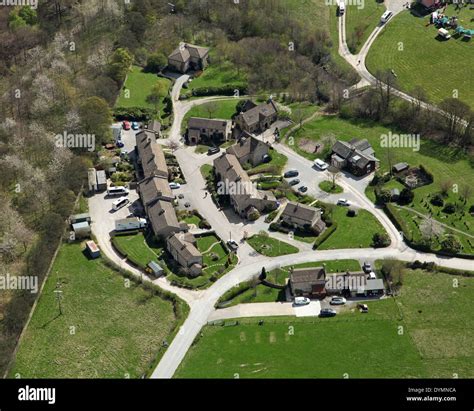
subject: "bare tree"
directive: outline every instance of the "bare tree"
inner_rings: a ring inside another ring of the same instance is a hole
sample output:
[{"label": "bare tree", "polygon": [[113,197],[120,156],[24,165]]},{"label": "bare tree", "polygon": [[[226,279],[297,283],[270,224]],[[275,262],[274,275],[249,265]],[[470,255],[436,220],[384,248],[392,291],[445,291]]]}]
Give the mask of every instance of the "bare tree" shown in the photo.
[{"label": "bare tree", "polygon": [[215,102],[211,102],[204,105],[205,112],[206,111],[208,114],[209,118],[212,118],[214,113],[217,111],[218,107],[216,103]]},{"label": "bare tree", "polygon": [[330,175],[330,180],[332,184],[332,185],[333,190],[336,186],[336,182],[341,173],[340,169],[336,167],[331,165],[327,169]]}]

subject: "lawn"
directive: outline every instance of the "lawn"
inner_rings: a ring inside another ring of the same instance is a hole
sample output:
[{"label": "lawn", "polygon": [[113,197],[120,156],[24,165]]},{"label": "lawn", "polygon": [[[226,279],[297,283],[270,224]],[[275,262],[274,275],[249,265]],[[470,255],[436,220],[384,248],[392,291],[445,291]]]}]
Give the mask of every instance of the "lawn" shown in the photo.
[{"label": "lawn", "polygon": [[233,253],[229,259],[228,250],[222,245],[218,237],[214,235],[207,235],[196,238],[198,250],[202,253],[204,266],[202,275],[195,278],[187,278],[174,273],[168,275],[168,279],[177,285],[195,289],[203,289],[209,287],[215,281],[223,275],[234,268],[238,260],[237,256]]},{"label": "lawn", "polygon": [[343,192],[343,188],[340,186],[336,184],[332,185],[334,184],[330,181],[323,181],[319,184],[319,188],[324,191],[328,193],[334,194],[341,193]]},{"label": "lawn", "polygon": [[[128,74],[124,85],[120,93],[120,95],[115,105],[117,107],[136,107],[155,108],[153,104],[147,102],[146,100],[153,86],[157,83],[163,83],[168,89],[171,85],[171,80],[156,76],[156,74],[143,72],[141,68],[137,66],[133,66],[131,70]],[[163,105],[162,101],[158,108],[163,109]],[[128,98],[125,92],[129,92]]]},{"label": "lawn", "polygon": [[245,77],[245,73],[241,71],[239,72],[232,63],[228,61],[216,62],[211,48],[211,63],[203,72],[199,77],[195,78],[189,83],[188,88],[184,88],[181,90],[181,94],[185,94],[195,89],[202,88],[216,88],[227,87],[230,85],[240,88],[244,88],[248,85]]},{"label": "lawn", "polygon": [[156,261],[161,258],[164,251],[163,249],[150,243],[145,237],[141,231],[140,233],[131,235],[120,235],[113,237],[112,242],[117,250],[123,255],[126,255],[129,260],[144,269],[148,263],[153,260]]},{"label": "lawn", "polygon": [[206,179],[213,171],[213,166],[209,164],[203,164],[200,169],[202,176]]},{"label": "lawn", "polygon": [[[174,327],[175,319],[172,303],[155,296],[149,291],[133,283],[128,287],[122,276],[107,266],[102,259],[89,260],[83,253],[83,247],[78,244],[64,244],[58,254],[20,346],[10,376],[18,374],[23,378],[127,378],[138,378],[145,373],[155,358],[162,344]],[[62,293],[62,315],[59,314],[55,290],[59,282]]]},{"label": "lawn", "polygon": [[[367,68],[374,74],[379,70],[393,69],[396,74],[399,85],[402,90],[409,92],[416,86],[422,87],[432,101],[437,104],[443,99],[453,97],[453,93],[457,90],[459,99],[474,107],[474,90],[471,73],[474,62],[473,43],[454,36],[447,41],[440,41],[437,37],[437,30],[433,25],[429,25],[429,16],[422,18],[413,16],[409,11],[404,11],[398,15],[385,27],[372,46],[367,57]],[[474,16],[474,11],[470,10],[467,3],[459,15],[460,24],[466,28],[474,29],[474,24],[471,20]],[[453,5],[449,5],[446,12],[448,16],[458,15]],[[399,51],[401,42],[403,49]]]},{"label": "lawn", "polygon": [[363,0],[361,6],[354,4],[346,4],[346,39],[349,49],[353,54],[357,54],[367,40],[372,31],[375,29],[380,22],[380,18],[386,9],[384,4],[375,0]]},{"label": "lawn", "polygon": [[372,247],[372,238],[375,233],[385,233],[384,228],[372,214],[366,210],[359,209],[356,217],[347,217],[348,208],[339,206],[334,208],[332,216],[333,221],[337,222],[337,229],[317,248],[321,250],[336,249],[359,248],[365,248]]},{"label": "lawn", "polygon": [[272,257],[290,254],[296,253],[300,250],[294,246],[274,238],[265,235],[257,234],[247,239],[248,244],[252,247],[259,253],[268,257]]},{"label": "lawn", "polygon": [[[404,283],[399,298],[369,302],[369,313],[363,315],[356,311],[348,311],[331,319],[285,317],[279,318],[263,318],[263,325],[259,325],[260,318],[240,319],[237,326],[205,326],[200,337],[188,353],[176,374],[177,378],[385,378],[453,378],[454,373],[461,378],[474,378],[474,308],[471,302],[474,297],[474,278],[459,277],[459,288],[453,288],[453,275],[420,271],[409,271],[404,278]],[[403,333],[399,334],[399,326],[403,326]]]},{"label": "lawn", "polygon": [[[474,174],[467,155],[459,149],[421,138],[420,151],[415,151],[411,148],[391,148],[389,152],[381,146],[381,136],[390,132],[396,133],[397,131],[369,122],[346,120],[336,116],[326,116],[317,118],[306,124],[302,130],[298,130],[294,135],[296,144],[290,147],[300,154],[310,159],[316,158],[315,154],[304,152],[298,145],[298,140],[305,139],[319,141],[326,136],[347,141],[353,138],[366,138],[374,148],[376,157],[380,160],[380,173],[389,171],[388,154],[391,158],[391,164],[406,162],[411,166],[417,167],[421,164],[434,175],[434,183],[413,190],[415,195],[413,209],[426,215],[432,212],[433,218],[460,230],[471,233],[474,226],[474,218],[466,212],[462,218],[457,214],[449,216],[441,212],[438,207],[426,206],[426,201],[431,195],[440,191],[443,183],[449,182],[453,189],[449,191],[445,202],[460,203],[461,188],[465,185],[474,187]],[[369,187],[366,193],[370,199],[375,200],[373,188]],[[399,184],[392,180],[386,188],[400,188]],[[472,194],[464,211],[474,202]]]},{"label": "lawn", "polygon": [[288,160],[286,156],[278,152],[271,147],[268,153],[271,157],[271,161],[267,163],[263,163],[246,171],[249,176],[261,173],[277,174],[281,174]]}]

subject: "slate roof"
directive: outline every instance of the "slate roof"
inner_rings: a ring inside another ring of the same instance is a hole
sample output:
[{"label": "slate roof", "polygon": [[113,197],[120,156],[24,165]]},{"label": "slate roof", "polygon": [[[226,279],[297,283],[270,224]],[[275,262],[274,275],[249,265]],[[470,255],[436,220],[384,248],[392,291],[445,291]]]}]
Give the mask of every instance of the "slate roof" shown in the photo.
[{"label": "slate roof", "polygon": [[316,217],[320,217],[321,213],[321,210],[310,206],[298,203],[292,202],[288,202],[285,207],[282,213],[282,216],[294,217],[308,222],[310,225]]},{"label": "slate roof", "polygon": [[203,58],[208,54],[209,50],[208,48],[198,46],[187,43],[183,43],[185,44],[176,48],[168,57],[169,59],[182,62],[187,62],[191,57],[196,58]]},{"label": "slate roof", "polygon": [[269,117],[277,113],[276,107],[273,101],[269,101],[271,102],[261,104],[254,107],[240,114],[245,122],[249,127],[259,122],[262,117],[264,118]]},{"label": "slate roof", "polygon": [[[194,244],[194,237],[189,232],[187,235],[175,234],[169,237],[167,241],[170,248],[174,250],[186,261],[192,258],[197,257],[201,257],[201,254]],[[193,237],[192,241],[189,236]]]},{"label": "slate roof", "polygon": [[188,122],[188,129],[215,129],[220,131],[225,132],[229,122],[228,120],[218,119],[210,119],[195,117],[191,117]]},{"label": "slate roof", "polygon": [[252,136],[247,136],[249,137],[242,138],[235,144],[227,148],[226,153],[236,156],[239,161],[243,158],[249,155],[253,152],[256,151],[259,146],[264,146],[268,148],[268,145],[265,143]]},{"label": "slate roof", "polygon": [[156,135],[151,131],[143,130],[136,134],[136,143],[139,159],[140,157],[144,175],[144,177],[150,177],[154,175],[168,176],[168,169],[162,147],[156,142]]},{"label": "slate roof", "polygon": [[325,284],[325,275],[326,275],[324,267],[320,267],[308,268],[303,268],[295,269],[290,272],[290,280],[292,284],[294,289],[299,289],[309,287],[316,284]]}]

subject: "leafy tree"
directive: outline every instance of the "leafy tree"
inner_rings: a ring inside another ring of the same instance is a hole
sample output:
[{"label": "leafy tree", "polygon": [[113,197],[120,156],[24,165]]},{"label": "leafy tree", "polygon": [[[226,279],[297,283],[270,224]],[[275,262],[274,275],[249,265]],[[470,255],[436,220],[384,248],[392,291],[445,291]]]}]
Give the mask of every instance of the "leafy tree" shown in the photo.
[{"label": "leafy tree", "polygon": [[157,113],[160,117],[160,110],[159,106],[163,98],[167,95],[168,91],[168,89],[166,85],[162,82],[157,82],[152,88],[150,93],[147,97],[147,102],[154,105]]},{"label": "leafy tree", "polygon": [[150,55],[149,54],[145,68],[146,71],[151,72],[157,73],[161,71],[167,64],[167,60],[166,56],[162,53],[155,53]]},{"label": "leafy tree", "polygon": [[112,122],[112,115],[108,103],[100,97],[94,96],[86,99],[84,103],[80,106],[79,111],[83,132],[95,135],[96,140],[96,144],[100,144],[109,140],[111,135],[110,126]]},{"label": "leafy tree", "polygon": [[125,80],[126,75],[133,61],[133,57],[125,48],[119,48],[115,50],[109,65],[109,74],[116,82],[121,83]]}]

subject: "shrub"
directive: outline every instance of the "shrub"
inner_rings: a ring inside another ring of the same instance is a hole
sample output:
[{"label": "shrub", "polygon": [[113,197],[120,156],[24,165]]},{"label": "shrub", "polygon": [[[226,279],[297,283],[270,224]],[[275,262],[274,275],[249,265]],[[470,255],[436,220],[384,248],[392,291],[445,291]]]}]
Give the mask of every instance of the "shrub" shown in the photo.
[{"label": "shrub", "polygon": [[452,214],[456,212],[456,206],[452,203],[446,203],[446,204],[443,209],[443,212],[448,214]]},{"label": "shrub", "polygon": [[337,227],[337,223],[335,221],[331,226],[326,228],[326,229],[316,240],[314,244],[313,248],[316,249],[320,246],[336,231]]},{"label": "shrub", "polygon": [[404,188],[400,193],[399,199],[398,203],[404,205],[409,204],[413,201],[414,197],[414,194],[412,190],[408,188]]},{"label": "shrub", "polygon": [[458,253],[462,250],[462,245],[458,238],[452,234],[448,234],[440,242],[442,250],[445,251],[452,253]]},{"label": "shrub", "polygon": [[444,201],[443,197],[441,193],[436,193],[430,200],[431,204],[435,205],[436,206],[440,206],[440,207],[444,205]]},{"label": "shrub", "polygon": [[381,248],[386,247],[390,245],[390,239],[387,233],[375,233],[372,240],[372,244],[374,248]]}]

